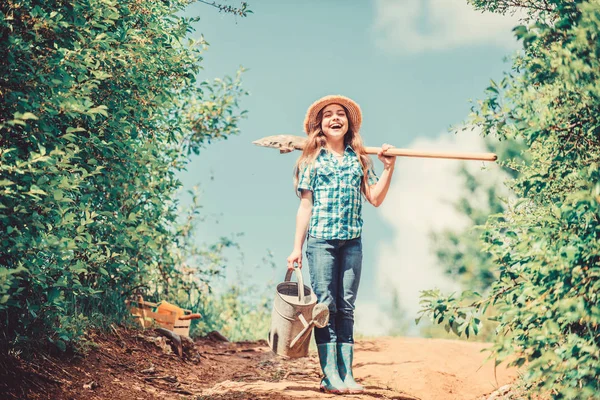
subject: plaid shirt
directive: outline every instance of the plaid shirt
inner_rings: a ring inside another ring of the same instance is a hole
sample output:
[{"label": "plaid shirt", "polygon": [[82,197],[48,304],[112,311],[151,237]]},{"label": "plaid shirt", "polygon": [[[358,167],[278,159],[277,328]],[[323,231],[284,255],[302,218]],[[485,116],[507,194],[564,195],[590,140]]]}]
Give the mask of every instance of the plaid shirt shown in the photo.
[{"label": "plaid shirt", "polygon": [[[352,147],[348,145],[345,150],[341,164],[330,152],[323,148],[313,164],[305,167],[300,166],[298,190],[309,190],[313,192],[313,208],[308,233],[312,236],[318,238],[347,240],[356,238],[361,235],[363,223],[362,216],[362,204],[363,200],[360,188],[363,175],[363,171],[357,156]],[[374,184],[379,180],[371,167],[368,171],[368,182],[370,186]]]}]

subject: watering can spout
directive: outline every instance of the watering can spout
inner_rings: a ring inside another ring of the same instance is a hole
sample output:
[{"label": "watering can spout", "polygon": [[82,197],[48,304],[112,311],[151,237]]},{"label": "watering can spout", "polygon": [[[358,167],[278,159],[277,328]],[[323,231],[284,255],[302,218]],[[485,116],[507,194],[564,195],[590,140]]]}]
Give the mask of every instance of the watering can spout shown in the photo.
[{"label": "watering can spout", "polygon": [[290,348],[294,348],[295,346],[299,346],[304,343],[305,340],[310,337],[311,333],[311,329],[313,325],[319,328],[322,328],[326,326],[329,319],[329,309],[325,304],[321,303],[317,303],[314,307],[312,313],[312,319],[309,323],[301,314],[297,315],[304,326],[303,330],[294,338],[290,344]]}]

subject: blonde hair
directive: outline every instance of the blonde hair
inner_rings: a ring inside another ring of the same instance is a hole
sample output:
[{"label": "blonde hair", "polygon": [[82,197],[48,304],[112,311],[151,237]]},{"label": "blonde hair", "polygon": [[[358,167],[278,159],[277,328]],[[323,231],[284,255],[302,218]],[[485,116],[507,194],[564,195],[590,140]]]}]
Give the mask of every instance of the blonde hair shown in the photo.
[{"label": "blonde hair", "polygon": [[[321,128],[323,109],[317,114],[316,121],[316,128],[310,132],[302,153],[296,162],[294,169],[294,187],[297,195],[300,197],[298,190],[299,178],[299,172],[305,168],[312,168],[316,159],[322,148],[326,148],[327,139]],[[361,193],[366,196],[366,188],[368,184],[368,171],[372,166],[372,162],[366,153],[362,139],[359,133],[355,131],[354,127],[350,119],[348,119],[348,130],[344,137],[344,146],[350,145],[356,154],[363,171],[363,178],[361,182]],[[348,114],[346,107],[342,106],[347,116]]]}]

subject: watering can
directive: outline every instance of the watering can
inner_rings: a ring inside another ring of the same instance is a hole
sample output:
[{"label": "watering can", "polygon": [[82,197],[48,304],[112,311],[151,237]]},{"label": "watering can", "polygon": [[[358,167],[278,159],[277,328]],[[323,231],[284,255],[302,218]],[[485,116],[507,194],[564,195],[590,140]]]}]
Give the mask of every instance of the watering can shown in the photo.
[{"label": "watering can", "polygon": [[[304,285],[300,268],[295,268],[287,271],[284,282],[277,285],[272,314],[271,323],[268,339],[269,346],[274,353],[287,358],[307,357],[313,325],[320,328],[325,327],[329,319],[329,310],[326,304],[317,303],[316,296],[310,287]],[[291,282],[292,273],[295,273],[297,282]]]}]

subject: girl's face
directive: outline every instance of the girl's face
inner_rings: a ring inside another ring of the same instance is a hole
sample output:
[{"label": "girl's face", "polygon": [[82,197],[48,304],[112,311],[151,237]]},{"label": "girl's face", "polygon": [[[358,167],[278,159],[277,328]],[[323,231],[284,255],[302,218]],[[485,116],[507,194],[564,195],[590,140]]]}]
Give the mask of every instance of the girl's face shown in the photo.
[{"label": "girl's face", "polygon": [[348,132],[348,120],[345,109],[340,104],[330,104],[323,109],[322,116],[321,128],[327,139],[339,140],[341,138]]}]

